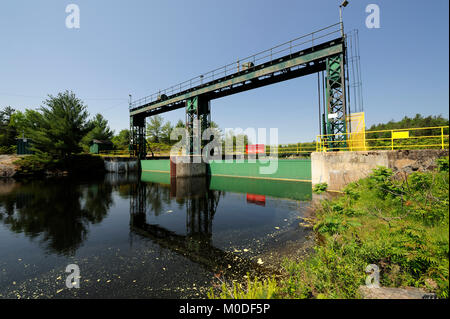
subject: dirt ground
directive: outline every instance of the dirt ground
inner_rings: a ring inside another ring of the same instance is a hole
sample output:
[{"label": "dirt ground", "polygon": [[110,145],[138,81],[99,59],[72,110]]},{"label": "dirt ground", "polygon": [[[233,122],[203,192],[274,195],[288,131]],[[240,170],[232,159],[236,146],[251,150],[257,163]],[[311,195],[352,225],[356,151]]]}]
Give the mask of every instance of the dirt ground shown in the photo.
[{"label": "dirt ground", "polygon": [[15,155],[0,155],[0,178],[3,177],[11,177],[15,175],[17,167],[17,165],[13,164],[16,161],[21,158],[21,156]]}]

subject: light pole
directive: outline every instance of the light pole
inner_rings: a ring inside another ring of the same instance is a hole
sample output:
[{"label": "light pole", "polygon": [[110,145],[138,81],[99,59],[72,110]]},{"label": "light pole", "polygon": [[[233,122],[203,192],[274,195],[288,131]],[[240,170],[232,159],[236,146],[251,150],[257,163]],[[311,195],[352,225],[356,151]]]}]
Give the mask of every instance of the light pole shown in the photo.
[{"label": "light pole", "polygon": [[339,7],[340,11],[340,19],[341,33],[342,37],[344,37],[344,33],[343,18],[343,8],[344,8],[350,3],[346,0],[344,0]]}]

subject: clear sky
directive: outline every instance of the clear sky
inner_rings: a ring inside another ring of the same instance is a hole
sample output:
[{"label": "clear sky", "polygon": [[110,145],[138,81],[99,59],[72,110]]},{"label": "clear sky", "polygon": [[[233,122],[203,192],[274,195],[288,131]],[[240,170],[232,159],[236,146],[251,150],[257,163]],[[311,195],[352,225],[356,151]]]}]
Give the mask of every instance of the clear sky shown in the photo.
[{"label": "clear sky", "polygon": [[[117,1],[95,0],[1,0],[0,8],[0,108],[8,105],[20,110],[39,107],[47,94],[54,94],[67,89],[73,90],[88,105],[90,114],[102,113],[116,132],[129,126],[129,118],[127,100],[130,93],[136,98],[142,97],[257,52],[339,21],[339,0],[302,1],[298,0],[141,0]],[[424,115],[449,115],[449,0],[418,1],[404,0],[363,1],[351,0],[344,12],[345,30],[359,29],[364,101],[367,126],[420,113]],[[212,118],[221,128],[278,127],[280,143],[313,140],[318,133],[317,88],[316,75],[312,75],[212,101]],[[365,7],[371,3],[378,4],[381,10],[381,28],[367,29]],[[80,7],[80,29],[66,29],[66,6],[73,3]],[[163,114],[171,123],[184,118],[184,110]]]}]

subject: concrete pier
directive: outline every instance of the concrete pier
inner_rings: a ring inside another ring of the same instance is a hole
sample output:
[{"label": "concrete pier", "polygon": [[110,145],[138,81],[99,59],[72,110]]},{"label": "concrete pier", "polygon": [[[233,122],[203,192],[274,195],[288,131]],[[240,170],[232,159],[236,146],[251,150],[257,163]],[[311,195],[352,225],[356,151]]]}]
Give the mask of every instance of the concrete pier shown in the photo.
[{"label": "concrete pier", "polygon": [[107,172],[120,173],[138,172],[139,170],[139,160],[135,158],[121,157],[105,157],[103,158],[105,165],[105,169]]},{"label": "concrete pier", "polygon": [[207,164],[203,161],[201,156],[193,155],[195,156],[180,156],[171,159],[176,161],[176,178],[195,177],[207,177]]}]

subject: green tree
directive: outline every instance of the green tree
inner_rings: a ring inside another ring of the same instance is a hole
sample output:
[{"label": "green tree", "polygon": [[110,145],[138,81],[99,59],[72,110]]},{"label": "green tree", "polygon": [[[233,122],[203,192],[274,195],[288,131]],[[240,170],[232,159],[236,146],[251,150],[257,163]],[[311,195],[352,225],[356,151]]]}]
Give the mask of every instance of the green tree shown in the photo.
[{"label": "green tree", "polygon": [[16,138],[18,134],[17,129],[12,120],[15,112],[15,110],[9,106],[4,108],[4,109],[0,111],[0,153],[12,153],[14,145],[16,145]]},{"label": "green tree", "polygon": [[230,130],[226,134],[222,141],[222,145],[224,153],[225,152],[231,152],[236,151],[241,152],[245,150],[239,149],[238,148],[242,147],[242,145],[237,145],[243,142],[244,149],[250,142],[248,136],[244,134],[234,134],[236,133]]},{"label": "green tree", "polygon": [[185,124],[182,120],[178,120],[178,121],[175,126],[175,128],[185,128]]},{"label": "green tree", "polygon": [[125,150],[128,149],[130,142],[130,131],[127,129],[123,129],[125,130],[121,130],[118,135],[114,136],[112,139],[115,149],[121,150]]},{"label": "green tree", "polygon": [[86,107],[80,99],[78,99],[72,91],[67,91],[60,93],[55,97],[49,94],[48,99],[44,101],[44,106],[40,107],[38,111],[27,110],[25,114],[25,132],[33,141],[33,149],[38,153],[47,153],[54,157],[65,159],[69,157],[73,154],[81,151],[81,142],[84,136],[92,129],[87,120],[89,115]]},{"label": "green tree", "polygon": [[[392,120],[387,123],[372,125],[370,128],[371,131],[385,130],[398,129],[419,128],[428,127],[432,127],[449,126],[449,120],[442,117],[441,115],[437,116],[432,116],[424,117],[420,114],[416,114],[415,117],[411,118],[406,116],[400,121],[396,121]],[[419,132],[417,133],[425,135],[428,133],[424,131],[425,132]]]},{"label": "green tree", "polygon": [[87,125],[91,130],[83,137],[82,141],[83,149],[88,152],[90,142],[95,139],[105,141],[111,141],[114,136],[114,132],[110,128],[106,119],[100,114],[96,114],[96,115],[93,119],[89,121]]},{"label": "green tree", "polygon": [[161,129],[161,135],[160,142],[164,143],[165,144],[170,145],[172,142],[170,138],[170,135],[173,129],[173,127],[170,122],[169,120],[168,122],[163,125]]},{"label": "green tree", "polygon": [[210,127],[214,132],[217,136],[219,136],[222,141],[222,139],[223,133],[221,129],[219,128],[218,124],[213,121],[212,122],[211,120]]},{"label": "green tree", "polygon": [[[375,133],[368,133],[369,140],[367,144],[371,147],[376,147],[380,148],[390,145],[391,134],[390,130],[421,128],[440,127],[449,125],[449,121],[441,116],[432,116],[424,117],[419,114],[417,114],[412,118],[405,116],[401,121],[396,121],[392,120],[387,123],[384,123],[371,126],[369,131],[375,131]],[[420,137],[427,137],[429,138],[407,140],[401,141],[396,141],[397,146],[401,144],[404,148],[411,144],[416,145],[413,147],[417,148],[419,144],[426,145],[440,145],[440,139],[441,129],[437,128],[438,129],[429,129],[411,130],[411,136]],[[448,128],[444,129],[444,134],[448,135]]]},{"label": "green tree", "polygon": [[147,124],[147,135],[151,143],[160,143],[161,139],[161,135],[163,124],[163,120],[162,116],[158,115],[150,117],[150,123]]}]

